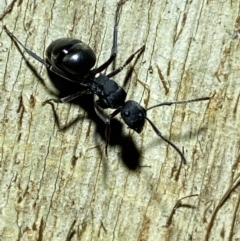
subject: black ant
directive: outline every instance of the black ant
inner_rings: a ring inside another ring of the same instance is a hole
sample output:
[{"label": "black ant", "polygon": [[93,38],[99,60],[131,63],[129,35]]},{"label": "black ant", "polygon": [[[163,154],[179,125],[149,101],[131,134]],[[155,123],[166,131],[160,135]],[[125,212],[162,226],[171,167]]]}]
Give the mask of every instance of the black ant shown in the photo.
[{"label": "black ant", "polygon": [[[206,100],[210,100],[210,97],[206,97],[183,101],[166,102],[150,107],[146,109],[135,101],[131,100],[126,101],[126,91],[113,80],[111,78],[123,70],[123,68],[131,62],[135,55],[140,54],[144,51],[145,45],[139,49],[128,58],[122,66],[107,74],[100,73],[108,68],[107,67],[115,60],[117,53],[117,31],[118,17],[120,9],[120,3],[118,6],[115,17],[115,22],[113,34],[113,45],[111,54],[108,60],[97,68],[92,69],[96,61],[96,57],[94,52],[90,47],[79,40],[70,38],[61,38],[52,42],[48,47],[46,51],[47,61],[44,60],[36,54],[27,48],[4,26],[4,28],[8,35],[26,51],[31,56],[44,65],[47,69],[68,81],[74,82],[79,84],[79,91],[65,97],[58,99],[50,99],[43,102],[43,105],[52,101],[59,103],[68,102],[84,94],[92,94],[97,96],[98,98],[94,105],[95,110],[98,116],[103,120],[106,125],[105,135],[106,139],[106,154],[110,135],[110,122],[113,117],[120,113],[122,118],[128,127],[134,130],[138,133],[141,133],[146,120],[149,122],[156,134],[175,149],[179,154],[186,165],[186,160],[183,154],[178,147],[169,140],[165,138],[153,123],[147,116],[146,112],[151,109],[165,105],[182,104]],[[115,109],[112,114],[108,115],[104,114],[103,109],[108,109],[106,108]]]}]

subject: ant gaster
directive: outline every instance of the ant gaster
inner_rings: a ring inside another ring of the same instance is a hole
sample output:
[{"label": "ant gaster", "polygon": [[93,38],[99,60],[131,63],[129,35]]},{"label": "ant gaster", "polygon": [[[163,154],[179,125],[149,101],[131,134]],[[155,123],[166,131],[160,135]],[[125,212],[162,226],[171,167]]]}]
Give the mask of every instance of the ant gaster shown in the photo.
[{"label": "ant gaster", "polygon": [[[117,51],[117,31],[118,17],[121,5],[120,3],[118,5],[115,17],[115,22],[113,36],[113,45],[111,54],[108,60],[97,68],[92,69],[96,61],[96,57],[94,51],[87,45],[80,40],[69,38],[61,38],[52,42],[48,47],[46,51],[47,61],[44,60],[36,54],[27,48],[4,26],[4,28],[8,35],[17,43],[22,46],[27,53],[44,65],[47,69],[68,81],[77,83],[85,89],[59,99],[50,99],[43,102],[43,105],[52,101],[59,103],[68,102],[84,94],[94,94],[99,98],[95,103],[94,107],[97,114],[106,124],[106,129],[105,133],[106,139],[106,154],[110,135],[110,120],[118,114],[121,113],[122,118],[128,127],[134,130],[138,133],[141,133],[146,120],[149,122],[156,134],[175,149],[179,154],[186,165],[186,160],[183,154],[178,147],[169,140],[165,138],[153,123],[146,115],[147,111],[153,108],[165,105],[179,104],[183,104],[191,102],[201,101],[210,99],[210,97],[206,97],[183,101],[166,102],[150,107],[146,109],[137,102],[132,100],[125,101],[126,97],[126,91],[110,78],[122,71],[123,68],[131,62],[135,55],[140,54],[144,51],[145,45],[139,49],[128,58],[122,66],[107,74],[100,73],[105,69],[113,62],[116,57]],[[106,115],[102,110],[108,108],[115,109],[112,114]]]}]

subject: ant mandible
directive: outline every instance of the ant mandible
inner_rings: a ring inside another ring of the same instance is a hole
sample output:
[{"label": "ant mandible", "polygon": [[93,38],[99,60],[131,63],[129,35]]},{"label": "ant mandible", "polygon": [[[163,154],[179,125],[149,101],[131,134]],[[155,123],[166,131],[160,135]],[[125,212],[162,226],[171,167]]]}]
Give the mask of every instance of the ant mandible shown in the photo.
[{"label": "ant mandible", "polygon": [[[96,68],[92,69],[96,61],[96,57],[94,52],[88,45],[77,39],[67,38],[61,38],[54,41],[49,45],[46,51],[47,59],[46,61],[30,50],[26,47],[4,26],[6,33],[30,55],[45,66],[50,71],[56,74],[66,80],[77,83],[81,86],[81,90],[60,99],[50,99],[43,102],[43,105],[52,101],[59,103],[68,102],[84,94],[92,94],[97,96],[98,98],[94,105],[95,110],[98,116],[105,122],[106,126],[105,134],[106,142],[105,150],[107,154],[107,148],[110,136],[110,120],[120,113],[123,120],[130,129],[132,129],[138,133],[141,133],[146,120],[149,122],[156,134],[175,149],[181,157],[185,165],[186,163],[186,159],[183,154],[177,146],[169,140],[165,138],[153,123],[147,116],[147,111],[154,108],[166,105],[186,104],[185,103],[201,101],[210,99],[210,97],[197,98],[191,100],[167,102],[155,105],[146,109],[137,102],[133,100],[125,101],[127,92],[113,80],[111,78],[123,70],[123,68],[131,62],[135,55],[140,54],[145,50],[145,44],[128,58],[123,65],[108,74],[102,74],[101,72],[106,69],[114,60],[117,54],[117,28],[121,3],[117,5],[113,35],[113,45],[110,57],[105,63]],[[102,110],[108,108],[115,109],[112,114],[106,115]]]}]

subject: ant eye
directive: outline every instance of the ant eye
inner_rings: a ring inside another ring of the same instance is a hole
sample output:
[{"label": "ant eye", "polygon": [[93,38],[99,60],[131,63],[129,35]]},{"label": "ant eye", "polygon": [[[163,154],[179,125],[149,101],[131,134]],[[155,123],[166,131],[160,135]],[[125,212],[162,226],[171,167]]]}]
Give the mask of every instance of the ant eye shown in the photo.
[{"label": "ant eye", "polygon": [[124,111],[123,114],[125,117],[129,117],[130,116],[130,112],[128,111]]}]

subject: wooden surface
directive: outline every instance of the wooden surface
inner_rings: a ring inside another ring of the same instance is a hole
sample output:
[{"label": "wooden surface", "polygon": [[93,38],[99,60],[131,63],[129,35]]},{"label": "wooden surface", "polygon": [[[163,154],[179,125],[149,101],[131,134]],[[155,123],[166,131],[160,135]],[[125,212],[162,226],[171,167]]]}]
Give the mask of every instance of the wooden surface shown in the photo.
[{"label": "wooden surface", "polygon": [[[118,115],[113,125],[108,157],[104,153],[104,125],[94,115],[91,96],[77,105],[73,104],[60,104],[56,106],[62,125],[79,116],[78,122],[63,132],[58,130],[50,105],[42,106],[44,100],[54,97],[54,90],[45,68],[35,60],[25,55],[31,64],[46,82],[46,88],[28,66],[17,48],[2,28],[4,24],[31,50],[44,57],[48,45],[54,40],[61,37],[76,37],[90,45],[97,55],[97,65],[102,63],[110,56],[116,0],[30,1],[15,1],[0,2],[0,92],[0,193],[0,240],[132,240],[240,240],[239,226],[240,218],[239,210],[240,192],[238,185],[240,181],[240,142],[239,135],[240,125],[239,88],[240,70],[239,43],[240,19],[239,14],[240,4],[238,0],[214,1],[145,1],[129,0],[123,5],[119,23],[117,67],[145,43],[146,50],[135,63],[130,83],[125,85],[128,92],[128,98],[138,101],[144,106],[150,106],[166,101],[189,99],[211,95],[212,100],[185,105],[156,108],[148,112],[148,117],[156,124],[163,134],[184,151],[188,165],[181,165],[181,159],[174,149],[159,138],[148,123],[140,135],[129,130]],[[122,86],[129,68],[127,68],[114,79]]]}]

